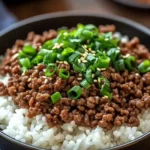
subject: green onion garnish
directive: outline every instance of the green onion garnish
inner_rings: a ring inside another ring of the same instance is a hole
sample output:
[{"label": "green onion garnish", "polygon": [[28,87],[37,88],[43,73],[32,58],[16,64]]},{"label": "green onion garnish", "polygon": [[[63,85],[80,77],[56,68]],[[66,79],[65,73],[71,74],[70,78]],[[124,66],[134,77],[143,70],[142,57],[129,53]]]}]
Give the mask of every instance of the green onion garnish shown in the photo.
[{"label": "green onion garnish", "polygon": [[138,68],[139,72],[144,73],[149,72],[150,70],[150,60],[146,60],[144,61],[138,65]]},{"label": "green onion garnish", "polygon": [[82,92],[82,88],[79,86],[74,86],[74,87],[70,89],[67,93],[68,97],[73,99],[77,99],[81,96]]},{"label": "green onion garnish", "polygon": [[64,69],[60,69],[59,72],[59,77],[65,80],[67,80],[70,76],[70,72]]},{"label": "green onion garnish", "polygon": [[89,89],[91,85],[90,85],[86,79],[85,79],[79,84],[85,89]]},{"label": "green onion garnish", "polygon": [[91,84],[93,83],[92,72],[92,70],[91,69],[87,69],[86,72],[86,73],[85,77],[87,81]]},{"label": "green onion garnish", "polygon": [[52,96],[51,94],[51,99],[53,103],[54,104],[59,101],[62,97],[60,93],[61,92],[58,92],[54,93]]},{"label": "green onion garnish", "polygon": [[48,65],[45,72],[45,76],[51,77],[56,71],[57,67],[56,64],[52,63],[48,64]]},{"label": "green onion garnish", "polygon": [[126,68],[130,71],[133,71],[136,67],[136,58],[134,56],[130,56],[124,59],[124,60]]},{"label": "green onion garnish", "polygon": [[25,54],[34,56],[36,53],[36,49],[30,45],[25,45],[27,46],[24,46],[22,51],[25,53]]}]

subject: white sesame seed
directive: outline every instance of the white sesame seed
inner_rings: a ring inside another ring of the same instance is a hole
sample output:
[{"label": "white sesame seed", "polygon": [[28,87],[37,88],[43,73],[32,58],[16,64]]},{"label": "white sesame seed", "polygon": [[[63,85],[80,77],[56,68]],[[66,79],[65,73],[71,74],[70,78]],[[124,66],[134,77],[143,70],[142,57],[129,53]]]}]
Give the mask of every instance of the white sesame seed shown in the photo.
[{"label": "white sesame seed", "polygon": [[101,79],[99,77],[98,80],[99,84],[101,81]]},{"label": "white sesame seed", "polygon": [[97,55],[93,53],[92,55],[94,56]]},{"label": "white sesame seed", "polygon": [[78,59],[78,63],[81,63],[81,59]]},{"label": "white sesame seed", "polygon": [[91,47],[90,49],[89,47],[89,51],[92,51]]},{"label": "white sesame seed", "polygon": [[87,56],[86,52],[85,54],[84,52],[83,57],[86,58]]},{"label": "white sesame seed", "polygon": [[51,76],[49,79],[50,80],[52,80]]},{"label": "white sesame seed", "polygon": [[68,62],[66,61],[64,61],[64,64],[68,64]]},{"label": "white sesame seed", "polygon": [[137,73],[134,75],[139,76],[139,74]]},{"label": "white sesame seed", "polygon": [[101,69],[99,68],[96,69],[99,71],[101,71]]},{"label": "white sesame seed", "polygon": [[81,72],[80,74],[79,72],[79,76],[82,76]]},{"label": "white sesame seed", "polygon": [[82,78],[77,78],[77,80],[82,80]]},{"label": "white sesame seed", "polygon": [[29,83],[31,80],[31,78],[29,78],[28,81]]},{"label": "white sesame seed", "polygon": [[106,68],[100,68],[101,72],[102,71],[106,70]]},{"label": "white sesame seed", "polygon": [[57,63],[59,63],[58,59],[56,62]]},{"label": "white sesame seed", "polygon": [[81,62],[82,61],[86,59],[83,57],[80,58]]},{"label": "white sesame seed", "polygon": [[95,54],[96,52],[95,51],[91,51],[91,53]]},{"label": "white sesame seed", "polygon": [[83,60],[82,62],[86,63],[87,61],[88,60]]},{"label": "white sesame seed", "polygon": [[105,95],[105,96],[102,97],[102,99],[108,98],[109,97]]},{"label": "white sesame seed", "polygon": [[94,76],[96,75],[92,74],[92,78],[94,78]]},{"label": "white sesame seed", "polygon": [[123,58],[126,58],[130,56],[130,54],[125,54],[127,55],[122,55]]},{"label": "white sesame seed", "polygon": [[97,81],[98,80],[94,80],[95,84]]}]

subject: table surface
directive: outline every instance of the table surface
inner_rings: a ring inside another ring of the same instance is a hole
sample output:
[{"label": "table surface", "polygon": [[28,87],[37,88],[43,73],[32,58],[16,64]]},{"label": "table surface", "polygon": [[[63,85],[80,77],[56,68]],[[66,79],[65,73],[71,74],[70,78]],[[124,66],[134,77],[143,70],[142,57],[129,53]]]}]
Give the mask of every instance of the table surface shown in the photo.
[{"label": "table surface", "polygon": [[32,2],[16,5],[7,6],[9,7],[9,8],[19,19],[20,20],[33,16],[45,13],[60,11],[73,10],[89,10],[87,11],[103,14],[114,14],[119,15],[124,17],[129,18],[147,26],[148,27],[150,27],[150,10],[147,10],[147,11],[125,7],[121,5],[119,5],[113,2],[113,0],[33,0]]},{"label": "table surface", "polygon": [[[87,10],[91,12],[102,14],[114,14],[128,18],[145,25],[145,26],[150,27],[150,12],[126,7],[119,5],[115,3],[110,0],[58,0],[33,0],[32,2],[28,3],[21,4],[15,5],[9,5],[8,7],[10,11],[14,13],[19,20],[22,20],[29,17],[41,14],[53,12],[71,10]],[[135,150],[140,149],[149,150],[150,148],[150,138],[147,139],[142,141],[129,148],[123,149],[126,150],[130,149]],[[10,150],[8,149],[15,150],[25,150],[22,148],[18,148],[11,144],[7,144],[4,139],[0,138],[0,149],[3,150]]]}]

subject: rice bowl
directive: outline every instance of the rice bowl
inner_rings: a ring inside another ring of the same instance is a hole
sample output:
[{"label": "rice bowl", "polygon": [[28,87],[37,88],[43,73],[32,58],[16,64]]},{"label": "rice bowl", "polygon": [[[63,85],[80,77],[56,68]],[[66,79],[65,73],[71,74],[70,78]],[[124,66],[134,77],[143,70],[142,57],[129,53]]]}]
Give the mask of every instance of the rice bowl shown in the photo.
[{"label": "rice bowl", "polygon": [[[149,122],[149,118],[148,114],[150,110],[142,111],[138,117],[141,123],[138,127],[129,127],[125,125],[119,127],[115,127],[107,131],[100,127],[96,127],[92,129],[89,127],[77,126],[74,121],[67,123],[62,124],[60,127],[55,127],[49,128],[45,117],[41,114],[36,116],[31,119],[26,116],[28,110],[24,108],[20,108],[13,104],[11,97],[3,96],[5,97],[1,97],[0,112],[2,112],[0,117],[1,119],[1,128],[5,134],[9,135],[17,140],[24,142],[28,144],[31,144],[35,146],[50,149],[48,148],[57,149],[102,149],[116,146],[127,142],[135,139],[140,136],[149,131],[149,127],[145,125]],[[1,77],[1,79],[7,86],[9,76],[8,74],[6,77]],[[92,138],[96,136],[98,138]],[[6,109],[4,112],[4,108]],[[118,33],[115,34],[118,35]]]}]

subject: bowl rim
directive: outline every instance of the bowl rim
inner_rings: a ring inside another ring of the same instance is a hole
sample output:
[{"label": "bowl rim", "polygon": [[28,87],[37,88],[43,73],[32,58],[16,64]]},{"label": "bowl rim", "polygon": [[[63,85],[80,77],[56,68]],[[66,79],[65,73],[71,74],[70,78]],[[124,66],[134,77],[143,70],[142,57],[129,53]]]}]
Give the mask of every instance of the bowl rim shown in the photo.
[{"label": "bowl rim", "polygon": [[[50,13],[39,15],[32,17],[26,19],[18,22],[5,29],[4,28],[1,32],[0,30],[0,38],[11,31],[12,31],[18,28],[31,23],[33,22],[42,21],[47,19],[65,17],[70,17],[74,16],[81,17],[81,16],[88,17],[95,17],[104,18],[110,20],[116,21],[124,24],[129,25],[134,28],[140,31],[149,36],[150,36],[150,29],[149,29],[146,27],[129,19],[122,17],[110,14],[100,14],[91,12],[83,11],[79,11],[75,10],[77,11],[70,11],[60,12]],[[105,150],[114,150],[124,148],[139,142],[139,141],[143,140],[148,137],[150,136],[150,131],[143,134],[143,135],[131,141],[124,143],[123,144],[108,148],[102,149]],[[47,150],[35,146],[24,143],[13,138],[8,135],[7,135],[0,130],[0,136],[1,136],[9,141],[10,141],[15,144],[17,144],[26,148],[29,148],[35,150]]]},{"label": "bowl rim", "polygon": [[119,0],[112,0],[117,3],[125,6],[134,8],[138,9],[142,9],[145,10],[143,9],[148,10],[150,9],[150,4],[146,4],[135,2],[132,0],[133,1]]}]

